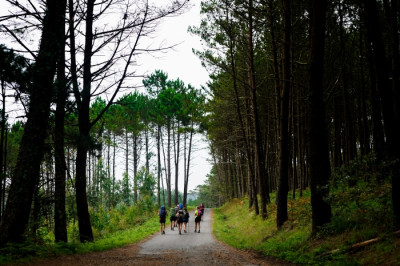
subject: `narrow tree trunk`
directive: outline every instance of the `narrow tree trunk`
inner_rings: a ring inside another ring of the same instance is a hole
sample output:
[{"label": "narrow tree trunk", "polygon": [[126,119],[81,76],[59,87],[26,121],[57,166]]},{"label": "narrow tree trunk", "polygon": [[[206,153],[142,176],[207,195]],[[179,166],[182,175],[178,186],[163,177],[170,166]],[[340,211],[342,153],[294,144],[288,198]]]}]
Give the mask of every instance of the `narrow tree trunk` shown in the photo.
[{"label": "narrow tree trunk", "polygon": [[168,122],[167,129],[168,136],[167,143],[167,169],[168,167],[167,174],[167,181],[168,199],[168,205],[170,208],[172,203],[171,200],[171,154],[170,150],[171,140],[171,135],[170,122]]},{"label": "narrow tree trunk", "polygon": [[[55,116],[55,139],[54,143],[55,157],[55,193],[54,197],[55,201],[54,214],[55,232],[55,241],[60,241],[67,242],[67,227],[65,203],[66,197],[66,170],[64,150],[65,150],[64,137],[64,128],[65,106],[67,95],[67,89],[65,75],[65,45],[60,46],[59,57],[57,61],[57,81],[56,85],[57,91],[57,106]],[[62,4],[65,14],[66,1]],[[64,33],[62,38],[65,38]]]},{"label": "narrow tree trunk", "polygon": [[138,136],[135,134],[133,134],[133,165],[134,171],[133,175],[134,181],[134,204],[137,204],[138,198],[138,189],[137,178],[138,166],[138,162],[139,158],[138,157]]},{"label": "narrow tree trunk", "polygon": [[187,193],[188,187],[189,178],[190,172],[190,167],[191,159],[192,147],[194,131],[193,127],[194,123],[192,120],[191,132],[190,130],[190,132],[188,152],[187,159],[187,163],[185,176],[186,180],[185,178],[184,196],[184,201],[186,205],[187,201],[187,197],[188,191]]},{"label": "narrow tree trunk", "polygon": [[93,15],[94,4],[95,0],[88,0],[87,4],[86,25],[85,48],[84,54],[83,79],[83,90],[81,94],[82,98],[81,97],[82,102],[78,107],[79,115],[78,119],[79,137],[77,148],[76,169],[76,199],[78,218],[80,242],[93,241],[93,235],[88,207],[86,188],[86,167],[87,155],[90,145],[90,129],[89,112],[90,106],[91,76],[91,63],[93,35],[92,29],[94,16]]},{"label": "narrow tree trunk", "polygon": [[291,77],[290,68],[290,50],[291,18],[290,0],[283,0],[284,14],[284,40],[283,59],[284,63],[283,70],[283,85],[280,92],[280,158],[280,169],[277,196],[277,226],[279,229],[288,218],[287,207],[288,185],[289,147],[288,129],[289,123],[289,103],[290,81]]},{"label": "narrow tree trunk", "polygon": [[311,23],[311,51],[310,74],[310,98],[309,121],[309,145],[310,153],[309,157],[310,167],[311,189],[312,221],[312,229],[314,234],[318,231],[318,227],[331,221],[331,207],[327,199],[329,192],[328,182],[330,177],[330,169],[328,143],[325,121],[325,111],[323,99],[323,78],[325,34],[326,8],[327,5],[326,0],[312,0]]},{"label": "narrow tree trunk", "polygon": [[[180,124],[178,120],[177,129],[177,136],[176,145],[174,140],[174,149],[175,153],[174,157],[175,169],[175,199],[174,197],[175,204],[176,206],[179,202],[178,198],[179,192],[178,188],[179,172],[179,166],[180,148],[180,132],[179,128]],[[172,135],[175,136],[175,133]]]},{"label": "narrow tree trunk", "polygon": [[3,185],[1,184],[5,183],[6,176],[5,171],[5,161],[3,157],[5,149],[6,150],[7,149],[5,143],[4,138],[6,130],[6,92],[5,83],[3,79],[1,80],[2,100],[1,120],[0,131],[1,129],[0,138],[0,221],[2,220],[1,219],[5,204],[5,189],[3,189]]},{"label": "narrow tree trunk", "polygon": [[[159,125],[157,125],[157,198],[158,206],[161,206],[160,193],[160,188],[161,170],[162,172],[161,165],[161,149],[160,145],[161,133],[161,126]],[[165,201],[165,199],[163,200]],[[165,206],[165,202],[164,203]]]},{"label": "narrow tree trunk", "polygon": [[267,178],[267,174],[265,171],[264,159],[264,155],[262,149],[262,143],[257,105],[257,97],[255,75],[254,62],[253,39],[253,0],[249,0],[248,16],[249,20],[248,22],[249,30],[247,38],[248,44],[248,62],[249,87],[251,103],[252,118],[252,125],[254,129],[255,149],[256,172],[260,187],[261,210],[262,217],[266,218],[267,216],[266,199],[265,195],[266,193],[264,183]]}]

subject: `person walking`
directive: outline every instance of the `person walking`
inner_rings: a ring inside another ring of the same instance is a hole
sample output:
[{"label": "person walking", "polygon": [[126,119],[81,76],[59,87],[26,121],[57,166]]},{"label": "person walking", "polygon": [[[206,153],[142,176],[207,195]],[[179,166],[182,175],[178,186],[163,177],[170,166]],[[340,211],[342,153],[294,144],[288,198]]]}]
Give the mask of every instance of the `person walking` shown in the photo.
[{"label": "person walking", "polygon": [[175,208],[171,208],[170,210],[170,214],[171,230],[173,231],[175,226],[176,220],[177,220]]},{"label": "person walking", "polygon": [[165,234],[165,225],[167,214],[167,210],[166,212],[165,206],[161,206],[161,207],[158,213],[159,217],[160,227],[160,232],[161,234]]},{"label": "person walking", "polygon": [[184,216],[183,204],[179,204],[179,208],[176,217],[177,215],[177,219],[179,234],[181,234]]},{"label": "person walking", "polygon": [[[197,206],[197,208],[195,212],[195,231],[193,232],[197,233],[196,232],[200,233],[200,227],[201,217],[201,213],[200,206]],[[198,231],[197,229],[198,227]]]},{"label": "person walking", "polygon": [[201,215],[201,221],[203,221],[204,217],[203,219],[204,215],[204,212],[205,208],[204,203],[201,203],[200,207]]},{"label": "person walking", "polygon": [[184,215],[183,219],[184,227],[184,233],[187,233],[188,229],[187,231],[187,225],[189,221],[189,217],[190,217],[188,210],[187,212],[187,207],[185,207],[184,210]]}]

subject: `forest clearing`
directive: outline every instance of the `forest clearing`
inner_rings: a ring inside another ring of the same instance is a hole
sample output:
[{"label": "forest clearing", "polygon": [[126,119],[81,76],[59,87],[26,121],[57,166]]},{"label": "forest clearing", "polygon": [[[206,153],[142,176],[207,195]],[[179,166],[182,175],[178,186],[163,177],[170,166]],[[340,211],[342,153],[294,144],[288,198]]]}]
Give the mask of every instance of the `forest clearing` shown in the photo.
[{"label": "forest clearing", "polygon": [[[0,263],[7,263],[80,253],[103,252],[142,241],[158,230],[159,218],[156,214],[163,205],[167,211],[176,206],[215,208],[214,233],[216,238],[237,248],[261,254],[257,259],[275,257],[289,263],[399,264],[398,249],[400,222],[400,8],[397,0],[298,0],[196,0],[115,0],[4,0],[0,12],[0,102]],[[165,30],[178,31],[183,24],[187,40],[195,40],[196,47],[181,46],[176,37],[164,43]],[[169,69],[160,69],[162,54],[169,55],[175,51],[184,54],[187,64],[183,61]],[[200,84],[190,84],[204,69],[208,75]],[[149,68],[145,67],[146,55],[158,62]],[[169,76],[168,72],[191,73],[190,77]],[[187,55],[196,57],[197,66]]]}]

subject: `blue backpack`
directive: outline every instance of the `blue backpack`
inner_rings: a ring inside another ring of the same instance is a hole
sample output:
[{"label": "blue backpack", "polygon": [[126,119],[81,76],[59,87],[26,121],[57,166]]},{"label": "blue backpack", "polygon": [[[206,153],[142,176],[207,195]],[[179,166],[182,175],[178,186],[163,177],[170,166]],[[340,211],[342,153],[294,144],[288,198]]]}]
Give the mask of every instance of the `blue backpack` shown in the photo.
[{"label": "blue backpack", "polygon": [[160,210],[159,217],[161,218],[165,218],[166,217],[166,213],[165,208],[163,205]]}]

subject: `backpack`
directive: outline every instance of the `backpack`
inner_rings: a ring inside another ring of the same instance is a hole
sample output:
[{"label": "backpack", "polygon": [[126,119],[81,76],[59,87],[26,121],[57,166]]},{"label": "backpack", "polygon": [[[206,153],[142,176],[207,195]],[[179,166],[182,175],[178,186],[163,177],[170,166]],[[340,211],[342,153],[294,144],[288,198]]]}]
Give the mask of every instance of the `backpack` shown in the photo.
[{"label": "backpack", "polygon": [[170,217],[175,217],[175,208],[171,208],[170,211]]},{"label": "backpack", "polygon": [[184,211],[183,210],[179,210],[178,213],[178,217],[183,219],[184,217]]},{"label": "backpack", "polygon": [[165,218],[166,217],[166,213],[165,208],[161,208],[159,215],[160,218]]}]

